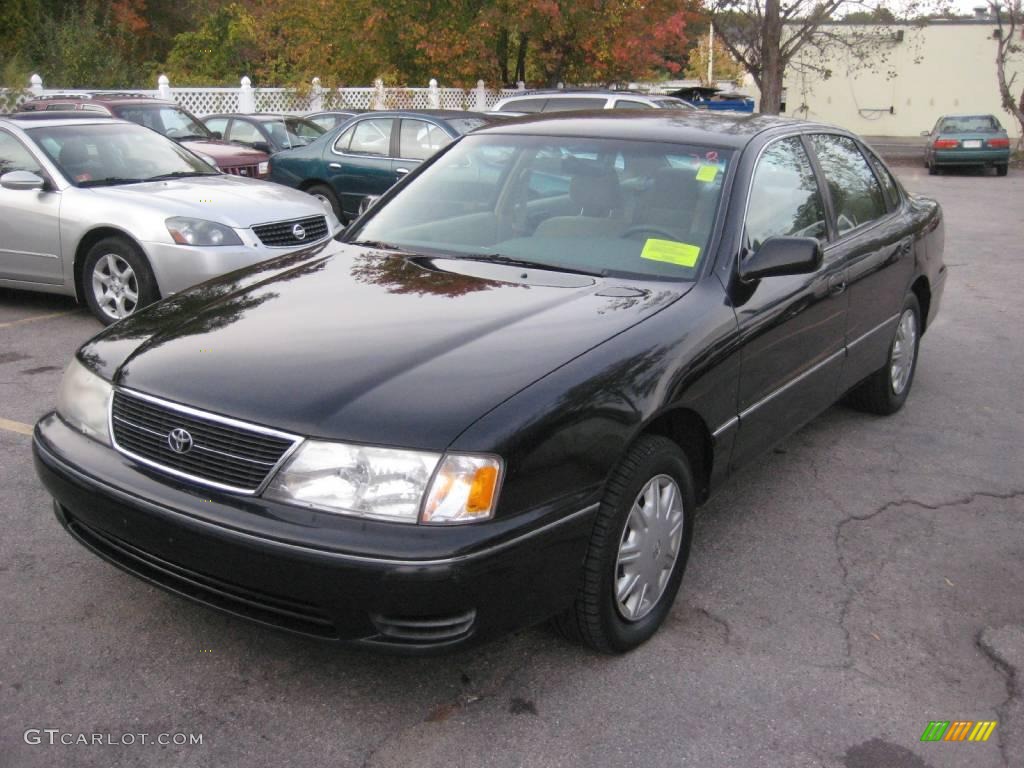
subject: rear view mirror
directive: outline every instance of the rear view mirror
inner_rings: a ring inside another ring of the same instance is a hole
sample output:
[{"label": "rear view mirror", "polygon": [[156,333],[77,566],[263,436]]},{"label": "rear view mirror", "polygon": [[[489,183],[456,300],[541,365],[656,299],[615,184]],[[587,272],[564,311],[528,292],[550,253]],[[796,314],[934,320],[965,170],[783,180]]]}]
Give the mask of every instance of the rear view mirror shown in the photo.
[{"label": "rear view mirror", "polygon": [[821,266],[823,259],[821,244],[816,238],[806,237],[773,237],[765,241],[756,251],[741,262],[738,274],[743,281],[751,281],[766,277],[812,273]]},{"label": "rear view mirror", "polygon": [[45,184],[44,180],[36,174],[28,171],[11,171],[0,176],[0,184],[4,189],[25,191],[38,190],[42,190]]}]

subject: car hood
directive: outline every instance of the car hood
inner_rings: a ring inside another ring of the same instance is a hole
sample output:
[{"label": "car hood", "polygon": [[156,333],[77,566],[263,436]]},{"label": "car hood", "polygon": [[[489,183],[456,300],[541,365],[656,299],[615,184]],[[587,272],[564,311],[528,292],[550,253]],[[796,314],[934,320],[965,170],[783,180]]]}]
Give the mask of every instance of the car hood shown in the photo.
[{"label": "car hood", "polygon": [[89,189],[89,193],[103,199],[113,206],[144,205],[167,216],[189,216],[216,221],[240,229],[246,229],[258,224],[307,217],[326,213],[325,208],[314,198],[304,193],[267,182],[220,174],[204,176]]},{"label": "car hood", "polygon": [[688,283],[638,283],[464,260],[418,258],[332,242],[327,248],[275,259],[191,289],[107,329],[79,351],[82,361],[119,385],[190,406],[303,435],[442,451],[472,422],[536,380],[670,304],[693,286]]},{"label": "car hood", "polygon": [[269,156],[262,151],[219,140],[188,140],[180,143],[186,148],[193,152],[206,155],[215,160],[219,166],[231,167],[238,165],[254,165],[267,160]]}]

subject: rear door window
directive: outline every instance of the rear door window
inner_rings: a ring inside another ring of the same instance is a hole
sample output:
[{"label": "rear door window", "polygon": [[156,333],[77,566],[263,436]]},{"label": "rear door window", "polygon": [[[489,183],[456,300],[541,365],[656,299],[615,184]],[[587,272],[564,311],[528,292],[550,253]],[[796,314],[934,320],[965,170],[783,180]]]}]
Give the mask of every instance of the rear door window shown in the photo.
[{"label": "rear door window", "polygon": [[41,175],[42,171],[39,164],[25,146],[12,135],[0,130],[0,174],[16,171],[25,171]]},{"label": "rear door window", "polygon": [[614,107],[618,109],[654,109],[652,105],[639,101],[627,99],[618,99],[615,103]]},{"label": "rear door window", "polygon": [[390,155],[391,136],[393,128],[394,120],[387,117],[387,119],[370,119],[361,121],[355,126],[348,151],[354,154],[370,155],[386,157]]},{"label": "rear door window", "polygon": [[531,113],[540,112],[544,109],[547,99],[543,98],[536,98],[532,99],[517,99],[502,106],[500,111],[507,111]]},{"label": "rear door window", "polygon": [[836,219],[837,230],[840,235],[885,216],[888,211],[886,200],[881,187],[866,159],[861,153],[855,141],[849,137],[831,134],[815,134],[810,138],[827,183]]},{"label": "rear door window", "polygon": [[404,119],[401,121],[399,158],[415,160],[426,160],[449,143],[451,139],[439,126],[421,120]]},{"label": "rear door window", "polygon": [[882,186],[886,201],[888,210],[892,211],[899,207],[900,201],[900,196],[896,182],[884,165],[874,153],[865,147],[862,147],[863,151]]}]

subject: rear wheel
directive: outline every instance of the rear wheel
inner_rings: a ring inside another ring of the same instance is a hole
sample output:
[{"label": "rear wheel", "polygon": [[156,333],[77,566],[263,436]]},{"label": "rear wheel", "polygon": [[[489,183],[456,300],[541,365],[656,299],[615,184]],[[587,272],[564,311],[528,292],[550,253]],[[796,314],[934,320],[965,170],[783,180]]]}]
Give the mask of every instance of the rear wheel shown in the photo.
[{"label": "rear wheel", "polygon": [[934,161],[928,161],[928,173],[933,176],[939,174],[939,168],[935,165]]},{"label": "rear wheel", "polygon": [[891,415],[902,407],[910,392],[916,367],[920,337],[920,305],[915,295],[911,294],[906,299],[890,347],[889,357],[885,365],[866,379],[848,394],[847,401],[853,408],[880,415]]},{"label": "rear wheel", "polygon": [[660,627],[671,608],[689,556],[696,503],[694,485],[686,457],[675,443],[661,436],[646,435],[639,438],[609,478],[596,520],[584,564],[583,582],[572,607],[554,622],[563,635],[607,654],[629,651],[649,639]]},{"label": "rear wheel", "polygon": [[306,193],[326,202],[330,205],[336,217],[341,221],[343,220],[341,207],[336,195],[330,187],[322,184],[316,184],[305,189]]},{"label": "rear wheel", "polygon": [[996,172],[998,176],[1007,176],[1008,172],[1008,164],[996,164]]},{"label": "rear wheel", "polygon": [[106,326],[130,315],[159,298],[156,282],[146,258],[132,241],[124,237],[113,236],[101,240],[90,248],[84,261],[82,285],[86,301],[93,314]]}]

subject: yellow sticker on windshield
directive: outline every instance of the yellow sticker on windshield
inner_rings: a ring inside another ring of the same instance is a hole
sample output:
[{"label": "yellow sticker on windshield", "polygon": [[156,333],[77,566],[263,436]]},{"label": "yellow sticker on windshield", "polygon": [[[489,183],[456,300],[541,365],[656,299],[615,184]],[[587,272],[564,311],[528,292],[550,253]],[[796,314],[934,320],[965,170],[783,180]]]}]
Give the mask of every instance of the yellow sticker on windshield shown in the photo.
[{"label": "yellow sticker on windshield", "polygon": [[698,170],[696,177],[697,180],[703,182],[714,182],[717,176],[718,170],[718,165],[701,165]]},{"label": "yellow sticker on windshield", "polygon": [[686,267],[695,267],[701,251],[699,247],[688,244],[672,241],[652,238],[647,240],[641,253],[641,258],[673,264]]}]

